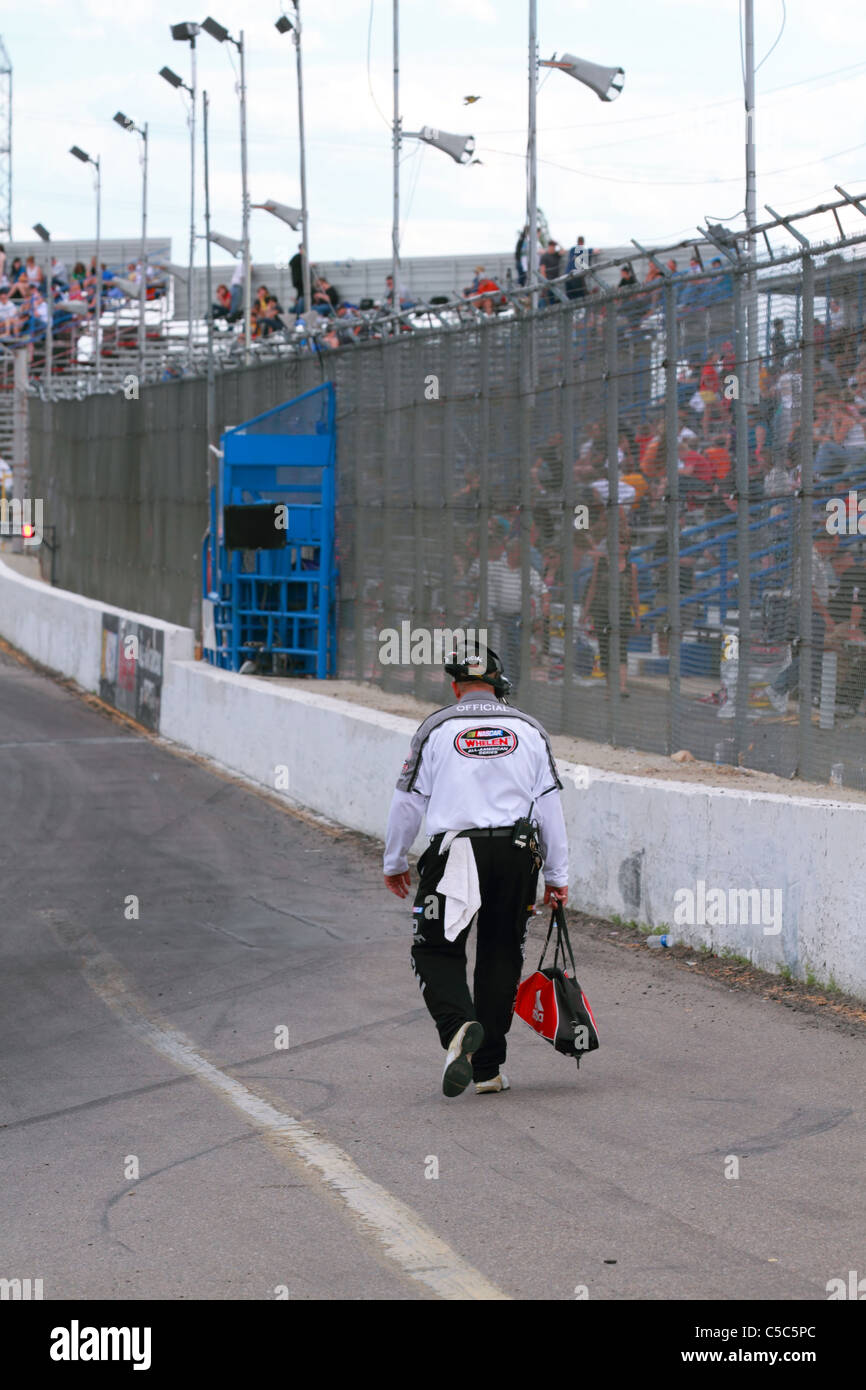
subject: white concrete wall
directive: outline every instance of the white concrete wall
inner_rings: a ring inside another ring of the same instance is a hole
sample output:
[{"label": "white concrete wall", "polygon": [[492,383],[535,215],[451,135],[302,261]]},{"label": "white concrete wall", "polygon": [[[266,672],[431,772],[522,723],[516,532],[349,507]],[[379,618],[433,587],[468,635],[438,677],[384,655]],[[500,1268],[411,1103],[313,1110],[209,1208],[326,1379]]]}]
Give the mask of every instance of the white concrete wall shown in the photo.
[{"label": "white concrete wall", "polygon": [[[573,906],[602,917],[617,916],[651,926],[668,925],[675,939],[738,953],[769,969],[788,968],[794,976],[834,984],[866,1000],[866,917],[862,909],[866,807],[856,804],[639,778],[560,763],[564,809],[572,851],[570,891]],[[143,616],[138,620],[167,629],[160,730],[163,735],[279,793],[298,803],[348,827],[382,838],[392,791],[414,729],[413,722],[328,697],[313,682],[303,690],[224,672],[192,660],[192,633]],[[102,614],[106,606],[16,576],[0,562],[0,634],[39,661],[74,678],[87,689],[98,689]],[[676,893],[695,889],[700,879],[708,889],[781,891],[781,932],[766,933],[773,920],[674,925]]]},{"label": "white concrete wall", "polygon": [[0,559],[0,636],[38,662],[73,679],[87,691],[99,692],[102,637],[102,614],[115,613],[164,632],[164,663],[180,659],[191,659],[194,651],[193,631],[141,614],[131,613],[21,575]]},{"label": "white concrete wall", "polygon": [[[633,777],[560,763],[564,811],[572,848],[570,894],[574,906],[606,918],[616,915],[650,926],[668,925],[675,939],[735,952],[772,971],[786,966],[798,978],[808,975],[866,997],[866,918],[861,907],[863,847],[866,843],[866,806]],[[219,671],[195,662],[176,663],[163,692],[161,731],[170,738],[276,790],[278,768],[286,768],[290,798],[351,828],[382,838],[393,788],[415,727],[414,722],[318,694],[315,684],[303,692]],[[677,890],[696,890],[699,879],[710,889],[768,889],[768,915],[737,922],[673,925]],[[772,910],[778,900],[782,911],[777,923]]]}]

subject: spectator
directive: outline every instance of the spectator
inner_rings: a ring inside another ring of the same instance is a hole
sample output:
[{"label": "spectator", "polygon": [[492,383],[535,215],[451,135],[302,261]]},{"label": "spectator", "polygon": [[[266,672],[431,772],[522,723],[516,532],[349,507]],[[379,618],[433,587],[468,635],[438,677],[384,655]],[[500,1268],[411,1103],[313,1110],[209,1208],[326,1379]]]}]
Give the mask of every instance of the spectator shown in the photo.
[{"label": "spectator", "polygon": [[[638,588],[637,565],[628,560],[629,545],[627,536],[621,536],[619,543],[619,677],[620,696],[627,698],[627,652],[628,640],[632,631],[640,631],[640,612]],[[592,574],[586,596],[586,610],[592,621],[599,644],[599,656],[601,666],[609,682],[611,678],[610,663],[610,648],[612,629],[610,622],[610,567],[606,551],[595,558]]]},{"label": "spectator", "polygon": [[689,440],[683,439],[678,446],[678,454],[681,491],[685,497],[689,509],[707,500],[711,492],[714,475],[713,465],[705,455],[695,448]]},{"label": "spectator", "polygon": [[[393,309],[394,296],[393,287],[393,278],[389,274],[386,278],[386,293],[384,299],[384,304],[388,309]],[[399,305],[401,310],[412,308],[415,304],[409,297],[408,291],[405,286],[401,284],[399,288]]]},{"label": "spectator", "polygon": [[771,360],[774,368],[780,368],[784,362],[788,348],[785,336],[783,319],[776,317],[773,321],[773,332],[771,342]]},{"label": "spectator", "polygon": [[[668,579],[668,539],[666,528],[658,538],[653,548],[653,573],[656,579],[655,607],[662,610],[657,621],[660,654],[666,656],[669,652],[670,615],[669,608],[671,600]],[[678,584],[680,603],[684,605],[695,588],[695,568],[698,555],[682,553],[692,547],[682,547],[679,552]]]},{"label": "spectator", "polygon": [[304,307],[303,303],[304,283],[303,248],[303,244],[299,243],[297,252],[290,260],[289,265],[292,282],[296,297],[295,312],[302,312]]},{"label": "spectator", "polygon": [[[839,537],[824,537],[812,545],[812,693],[814,699],[820,690],[821,671],[825,639],[832,637],[836,625],[830,613],[831,599],[840,585],[830,560]],[[768,688],[769,703],[779,712],[784,712],[787,706],[787,695],[797,689],[799,682],[800,656],[794,640],[799,631],[800,569],[799,557],[795,563],[788,611],[787,640],[793,644],[790,664],[784,668]]]},{"label": "spectator", "polygon": [[482,297],[478,301],[478,308],[489,316],[494,313],[495,308],[505,303],[505,298],[498,284],[483,273],[483,266],[476,277],[475,286],[473,293]]},{"label": "spectator", "polygon": [[35,260],[35,256],[31,254],[27,256],[25,264],[25,274],[30,285],[40,289],[44,281],[44,275],[42,270]]},{"label": "spectator", "polygon": [[230,304],[227,318],[229,323],[236,322],[242,315],[243,293],[245,270],[243,257],[236,262],[230,285]]},{"label": "spectator", "polygon": [[545,250],[540,257],[539,264],[541,273],[548,281],[556,279],[561,275],[562,250],[552,238],[548,242]]},{"label": "spectator", "polygon": [[361,327],[359,311],[346,303],[341,303],[335,312],[340,324],[338,330],[339,339],[341,344],[351,343],[360,335]]},{"label": "spectator", "polygon": [[529,226],[525,225],[518,237],[514,255],[516,272],[518,283],[521,287],[526,285],[528,270],[528,250]]},{"label": "spectator", "polygon": [[464,297],[474,296],[478,291],[479,282],[484,273],[484,268],[482,264],[474,268],[474,277],[470,286],[464,290]]},{"label": "spectator", "polygon": [[319,275],[315,281],[312,293],[313,306],[320,314],[329,315],[333,313],[339,305],[340,299],[338,291],[327,279],[324,275]]},{"label": "spectator", "polygon": [[258,334],[259,338],[266,338],[283,327],[279,319],[279,305],[275,296],[269,294],[263,306],[260,306],[258,318]]},{"label": "spectator", "polygon": [[584,299],[586,295],[586,276],[583,272],[591,264],[594,252],[586,247],[583,235],[577,235],[575,244],[569,251],[566,267],[567,280],[565,285],[567,297],[572,300]]},{"label": "spectator", "polygon": [[866,453],[866,437],[861,419],[852,401],[836,400],[826,413],[822,411],[816,421],[815,437],[818,447],[814,464],[815,479],[832,478],[844,473],[861,461]]},{"label": "spectator", "polygon": [[[715,275],[706,281],[702,302],[707,308],[728,303],[731,299],[733,294],[732,276],[728,273]],[[718,272],[722,270],[722,261],[720,257],[714,257],[711,262],[711,270]]]},{"label": "spectator", "polygon": [[212,315],[215,320],[221,318],[227,318],[231,310],[231,294],[227,286],[223,282],[216,288],[216,300],[212,307]]},{"label": "spectator", "polygon": [[11,338],[18,336],[19,328],[16,304],[11,300],[8,286],[1,286],[0,291],[0,338]]},{"label": "spectator", "polygon": [[[519,688],[521,668],[520,660],[523,613],[523,596],[520,540],[516,537],[508,541],[503,553],[488,562],[488,607],[495,630],[498,651],[510,676],[515,694]],[[529,597],[530,609],[535,602],[540,603],[543,593],[543,583],[536,569],[530,566],[529,579],[530,592]]]},{"label": "spectator", "polygon": [[[542,277],[549,282],[558,279],[562,272],[562,250],[553,239],[549,239],[545,250],[539,258],[539,272]],[[543,296],[542,302],[549,305],[556,303],[558,298],[550,291]]]}]

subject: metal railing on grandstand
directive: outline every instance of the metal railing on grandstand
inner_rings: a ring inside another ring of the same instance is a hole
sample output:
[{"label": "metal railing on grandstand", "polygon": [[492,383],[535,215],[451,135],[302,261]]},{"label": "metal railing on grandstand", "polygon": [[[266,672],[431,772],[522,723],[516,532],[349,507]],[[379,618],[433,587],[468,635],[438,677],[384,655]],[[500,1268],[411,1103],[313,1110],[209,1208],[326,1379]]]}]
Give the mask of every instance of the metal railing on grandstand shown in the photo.
[{"label": "metal railing on grandstand", "polygon": [[[216,424],[219,431],[330,379],[337,398],[338,672],[436,702],[447,692],[423,635],[480,629],[503,657],[519,702],[557,732],[637,750],[691,755],[730,765],[866,787],[866,499],[866,259],[855,254],[866,239],[866,203],[841,191],[839,200],[756,228],[766,250],[756,267],[745,258],[744,237],[709,226],[694,239],[651,251],[635,245],[633,277],[623,258],[581,266],[530,294],[526,289],[321,319],[315,329],[292,322],[254,348],[255,364],[244,368],[234,333],[217,329]],[[113,602],[188,622],[198,579],[195,559],[206,520],[205,382],[200,376],[157,384],[158,356],[140,402],[57,400],[32,403],[31,454],[34,482],[58,514],[60,582]],[[804,228],[832,217],[831,239],[805,238]],[[133,495],[123,470],[126,456],[136,459]]]}]

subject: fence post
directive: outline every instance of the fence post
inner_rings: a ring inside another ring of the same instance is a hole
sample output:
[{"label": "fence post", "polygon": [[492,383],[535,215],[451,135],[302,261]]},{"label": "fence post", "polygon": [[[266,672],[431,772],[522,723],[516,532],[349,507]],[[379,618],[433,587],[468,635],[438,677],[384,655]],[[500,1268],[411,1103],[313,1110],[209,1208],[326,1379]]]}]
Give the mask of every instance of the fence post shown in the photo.
[{"label": "fence post", "polygon": [[[382,345],[383,391],[383,427],[381,513],[382,574],[383,578],[380,623],[380,630],[395,627],[400,632],[400,623],[393,620],[395,616],[393,609],[394,589],[392,490],[394,485],[396,450],[394,436],[397,423],[394,402],[396,396],[395,383],[400,369],[399,354],[399,337],[389,337]],[[380,678],[384,689],[399,689],[399,679],[394,679],[390,664],[382,669]],[[374,670],[378,669],[381,638],[379,633],[374,636]]]},{"label": "fence post", "polygon": [[748,403],[751,398],[747,365],[748,347],[742,273],[735,269],[733,277],[733,296],[735,347],[735,389],[734,404],[736,451],[735,455],[737,562],[738,649],[737,683],[735,701],[734,752],[738,762],[745,750],[749,691],[749,669],[751,658],[751,583],[749,527],[749,420]]},{"label": "fence post", "polygon": [[806,780],[810,776],[812,748],[812,671],[813,649],[812,617],[813,430],[815,359],[814,326],[814,261],[807,251],[803,256],[800,420],[799,561],[800,590],[799,595],[799,684],[798,775]]},{"label": "fence post", "polygon": [[490,494],[489,481],[490,435],[491,404],[490,397],[490,360],[492,324],[486,319],[481,328],[481,368],[479,464],[479,489],[477,514],[479,531],[478,538],[479,589],[478,594],[478,628],[486,628],[489,618],[488,606],[489,602],[488,587]]},{"label": "fence post", "polygon": [[562,364],[562,404],[561,419],[563,474],[563,518],[561,530],[562,556],[563,632],[563,665],[561,723],[563,732],[571,732],[572,683],[576,669],[574,622],[574,522],[575,518],[574,487],[574,319],[571,312],[562,313],[560,352]]},{"label": "fence post", "polygon": [[[412,450],[409,466],[411,473],[414,565],[413,582],[413,595],[410,620],[424,621],[424,572],[425,542],[423,482],[424,470],[422,465],[424,430],[424,411],[429,408],[423,393],[424,385],[423,373],[418,372],[418,381],[414,386],[414,399],[412,405]],[[416,698],[424,699],[425,672],[423,666],[419,664],[415,666],[413,683]],[[439,672],[426,673],[428,677]]]},{"label": "fence post", "polygon": [[668,753],[673,753],[679,747],[680,693],[681,606],[680,602],[678,425],[677,374],[678,340],[676,282],[668,276],[664,290],[665,314],[665,409],[667,537],[669,652],[668,709],[667,731]]},{"label": "fence post", "polygon": [[521,589],[521,617],[519,635],[519,683],[515,683],[519,704],[529,707],[532,620],[532,599],[530,553],[530,536],[532,512],[532,413],[535,403],[534,382],[537,325],[534,316],[523,326],[528,336],[528,348],[530,359],[530,378],[533,382],[532,395],[524,395],[520,400],[520,489],[518,509],[519,523]]},{"label": "fence post", "polygon": [[[618,340],[617,299],[611,296],[606,302],[604,323],[606,438],[608,490],[607,506],[608,618],[609,637],[607,683],[608,697],[608,742],[616,746],[620,703],[619,679],[621,622],[620,613],[619,527],[618,404],[617,356]],[[628,568],[622,582],[628,583]]]},{"label": "fence post", "polygon": [[453,500],[455,488],[455,440],[456,386],[457,380],[456,359],[460,338],[455,335],[450,341],[453,349],[446,352],[444,360],[445,394],[444,446],[442,454],[441,505],[443,509],[443,545],[440,559],[443,566],[444,612],[443,616],[446,628],[455,622],[454,603],[454,507]]},{"label": "fence post", "polygon": [[[22,505],[30,493],[30,479],[28,429],[29,425],[28,410],[28,350],[26,345],[14,347],[12,467],[14,500]],[[22,549],[23,542],[19,537],[12,549],[18,551]]]},{"label": "fence post", "polygon": [[[352,529],[355,603],[354,608],[354,679],[360,682],[366,678],[365,642],[366,590],[365,562],[367,558],[365,539],[365,515],[363,477],[364,459],[364,417],[361,404],[365,398],[365,368],[372,364],[372,355],[362,351],[353,356],[351,363],[354,386],[351,415],[352,443],[350,453],[341,440],[339,461],[351,459],[352,495]],[[337,673],[340,674],[340,634],[338,634],[337,655]],[[341,470],[344,480],[346,476],[346,467],[343,463]]]}]

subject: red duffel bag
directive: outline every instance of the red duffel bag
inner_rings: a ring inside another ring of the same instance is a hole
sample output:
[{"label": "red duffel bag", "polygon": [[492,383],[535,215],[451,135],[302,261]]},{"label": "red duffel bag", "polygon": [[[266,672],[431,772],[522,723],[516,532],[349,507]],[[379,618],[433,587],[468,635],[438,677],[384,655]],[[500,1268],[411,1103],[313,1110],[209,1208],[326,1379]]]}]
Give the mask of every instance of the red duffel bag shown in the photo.
[{"label": "red duffel bag", "polygon": [[[519,984],[513,1011],[536,1032],[553,1045],[556,1051],[575,1058],[578,1066],[582,1055],[598,1048],[599,1040],[596,1022],[589,1003],[576,978],[574,959],[561,903],[556,904],[552,911],[550,925],[538,969]],[[556,940],[552,966],[544,968],[543,963],[555,926]],[[567,969],[568,961],[571,966],[571,975]]]}]

